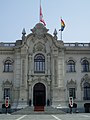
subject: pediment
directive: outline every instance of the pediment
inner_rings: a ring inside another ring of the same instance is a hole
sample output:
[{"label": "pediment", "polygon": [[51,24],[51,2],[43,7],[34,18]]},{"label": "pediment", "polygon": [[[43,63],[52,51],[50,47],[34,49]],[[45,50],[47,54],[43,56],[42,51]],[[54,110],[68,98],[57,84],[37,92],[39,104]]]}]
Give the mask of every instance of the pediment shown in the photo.
[{"label": "pediment", "polygon": [[85,74],[83,78],[81,80],[81,84],[85,83],[86,82],[90,83],[90,76],[87,74]]},{"label": "pediment", "polygon": [[[31,32],[28,36],[27,34],[26,40],[25,44],[26,43],[28,48],[30,48],[30,51],[34,52],[39,51],[44,51],[45,53],[45,49],[48,50],[46,49],[51,50],[49,49],[55,50],[53,49],[57,50],[56,49],[58,50],[59,48],[60,52],[63,48],[64,50],[64,45],[63,41],[59,40],[56,40],[52,35],[48,33],[48,30],[43,24],[39,23],[38,24],[37,23],[33,29],[31,29],[32,33]],[[44,46],[45,44],[45,48]],[[37,44],[39,45],[36,45]]]},{"label": "pediment", "polygon": [[7,80],[3,82],[3,86],[6,87],[8,86],[9,87],[13,86],[12,85],[12,81],[11,83],[7,78]]},{"label": "pediment", "polygon": [[71,79],[70,81],[67,81],[67,87],[68,89],[73,87],[76,88],[77,88],[76,79],[75,81]]},{"label": "pediment", "polygon": [[11,61],[12,64],[14,61],[12,58],[8,57],[7,58],[3,60],[3,63],[5,63],[5,61],[9,61],[7,60]]},{"label": "pediment", "polygon": [[77,82],[71,79],[70,81],[67,81],[67,84],[70,85],[75,85],[76,83]]},{"label": "pediment", "polygon": [[90,83],[90,76],[87,74],[85,74],[83,78],[81,80],[80,87],[81,85],[81,90],[83,90],[83,87],[84,83]]},{"label": "pediment", "polygon": [[38,24],[37,23],[33,29],[31,29],[31,30],[34,35],[38,38],[39,38],[39,39],[44,37],[44,35],[48,32],[48,28],[47,30],[46,28],[43,24],[39,23]]}]

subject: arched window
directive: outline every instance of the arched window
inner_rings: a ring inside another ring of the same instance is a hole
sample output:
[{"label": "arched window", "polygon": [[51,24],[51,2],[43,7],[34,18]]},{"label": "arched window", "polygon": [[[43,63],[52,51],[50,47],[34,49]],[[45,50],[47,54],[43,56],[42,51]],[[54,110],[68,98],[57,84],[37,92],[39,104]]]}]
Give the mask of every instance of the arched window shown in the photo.
[{"label": "arched window", "polygon": [[89,72],[89,62],[87,60],[83,60],[81,64],[82,66],[82,72]]},{"label": "arched window", "polygon": [[67,64],[67,72],[75,72],[75,62],[73,60],[69,60]]},{"label": "arched window", "polygon": [[11,64],[13,64],[11,60],[6,60],[4,63],[4,72],[12,72],[13,70],[13,65]]},{"label": "arched window", "polygon": [[40,54],[37,54],[34,58],[34,73],[45,73],[45,59],[44,55]]},{"label": "arched window", "polygon": [[84,100],[90,100],[90,84],[86,82],[84,84]]}]

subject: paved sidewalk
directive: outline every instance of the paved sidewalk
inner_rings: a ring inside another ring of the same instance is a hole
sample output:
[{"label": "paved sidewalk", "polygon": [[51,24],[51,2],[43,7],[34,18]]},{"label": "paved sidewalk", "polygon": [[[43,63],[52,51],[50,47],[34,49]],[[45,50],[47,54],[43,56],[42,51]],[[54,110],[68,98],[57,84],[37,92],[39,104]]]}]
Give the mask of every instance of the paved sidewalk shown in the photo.
[{"label": "paved sidewalk", "polygon": [[90,120],[90,113],[81,113],[83,114],[77,113],[79,114],[60,114],[62,115],[56,114],[54,114],[50,115],[52,114],[48,115],[44,114],[42,115],[38,114],[40,115],[18,115],[4,114],[0,114],[0,120]]}]

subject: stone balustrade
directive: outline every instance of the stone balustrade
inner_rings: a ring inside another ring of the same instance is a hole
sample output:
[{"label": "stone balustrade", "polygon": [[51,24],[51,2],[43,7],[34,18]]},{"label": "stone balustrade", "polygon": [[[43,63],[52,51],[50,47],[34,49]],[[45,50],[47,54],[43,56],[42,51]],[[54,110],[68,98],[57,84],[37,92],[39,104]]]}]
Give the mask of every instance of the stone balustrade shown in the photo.
[{"label": "stone balustrade", "polygon": [[15,45],[15,43],[5,43],[1,42],[0,45],[0,47],[14,47]]},{"label": "stone balustrade", "polygon": [[[64,43],[64,46],[67,47],[90,47],[90,43]],[[1,42],[0,45],[0,47],[12,47],[16,46],[16,43],[5,43]]]},{"label": "stone balustrade", "polygon": [[90,47],[90,43],[64,43],[64,46],[67,47]]}]

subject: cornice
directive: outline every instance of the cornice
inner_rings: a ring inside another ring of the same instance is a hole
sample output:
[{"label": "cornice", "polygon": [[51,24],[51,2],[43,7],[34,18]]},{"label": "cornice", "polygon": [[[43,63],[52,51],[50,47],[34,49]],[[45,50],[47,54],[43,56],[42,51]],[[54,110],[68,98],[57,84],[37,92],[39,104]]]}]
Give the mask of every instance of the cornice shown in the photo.
[{"label": "cornice", "polygon": [[76,51],[80,50],[78,51],[90,51],[90,47],[65,47],[66,52],[67,50],[70,51],[71,50]]},{"label": "cornice", "polygon": [[83,49],[85,50],[79,49],[71,49],[67,50],[66,48],[65,53],[68,54],[90,54],[90,49]]},{"label": "cornice", "polygon": [[14,51],[0,51],[0,55],[10,55],[14,54]]},{"label": "cornice", "polygon": [[0,51],[13,51],[14,49],[14,47],[0,47]]}]

